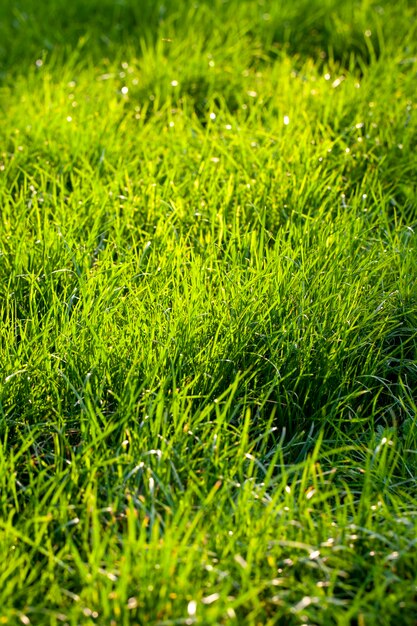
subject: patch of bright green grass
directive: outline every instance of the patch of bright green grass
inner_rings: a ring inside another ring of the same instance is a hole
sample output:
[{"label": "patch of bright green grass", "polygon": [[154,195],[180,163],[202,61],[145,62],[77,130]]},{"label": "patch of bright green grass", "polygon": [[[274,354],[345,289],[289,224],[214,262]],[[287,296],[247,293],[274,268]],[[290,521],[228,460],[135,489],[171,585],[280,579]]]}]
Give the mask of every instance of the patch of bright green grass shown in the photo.
[{"label": "patch of bright green grass", "polygon": [[327,2],[217,2],[213,3],[51,2],[48,7],[24,0],[1,5],[0,145],[0,624],[359,624],[414,624],[416,609],[416,510],[417,259],[415,247],[417,142],[416,63],[416,13],[412,3]]}]

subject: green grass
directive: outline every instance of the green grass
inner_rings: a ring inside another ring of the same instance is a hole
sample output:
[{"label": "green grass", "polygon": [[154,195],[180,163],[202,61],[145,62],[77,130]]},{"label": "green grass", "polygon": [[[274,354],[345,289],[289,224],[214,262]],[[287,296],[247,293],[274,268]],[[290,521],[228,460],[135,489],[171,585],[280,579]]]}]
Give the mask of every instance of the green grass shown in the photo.
[{"label": "green grass", "polygon": [[417,610],[417,258],[415,236],[417,224],[417,22],[414,2],[315,1],[142,2],[5,0],[0,9],[0,613],[0,624],[301,625],[357,626],[414,624]]}]

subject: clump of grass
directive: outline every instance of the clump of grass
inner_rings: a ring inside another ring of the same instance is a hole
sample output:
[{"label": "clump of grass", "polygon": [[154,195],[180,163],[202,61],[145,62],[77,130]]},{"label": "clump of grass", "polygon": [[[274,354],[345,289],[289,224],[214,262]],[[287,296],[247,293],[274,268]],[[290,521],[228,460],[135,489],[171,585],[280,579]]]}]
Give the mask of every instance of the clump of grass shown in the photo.
[{"label": "clump of grass", "polygon": [[96,21],[97,3],[55,3],[47,10],[24,0],[2,8],[0,59],[8,59],[1,73],[0,238],[0,547],[0,616],[4,623],[295,624],[391,624],[401,614],[404,624],[413,624],[415,613],[417,306],[415,238],[416,194],[415,10],[411,4],[327,3],[200,3],[194,7],[131,2],[103,3]]}]

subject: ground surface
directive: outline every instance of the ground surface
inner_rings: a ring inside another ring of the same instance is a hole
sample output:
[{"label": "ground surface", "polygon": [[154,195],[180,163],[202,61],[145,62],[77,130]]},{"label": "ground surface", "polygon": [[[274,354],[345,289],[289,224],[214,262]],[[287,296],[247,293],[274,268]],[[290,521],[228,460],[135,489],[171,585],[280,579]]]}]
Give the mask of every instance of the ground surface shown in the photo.
[{"label": "ground surface", "polygon": [[141,2],[4,0],[0,14],[0,624],[107,624],[354,625],[415,624],[417,609],[416,369],[417,288],[416,219],[417,155],[417,22],[414,2],[320,1]]}]

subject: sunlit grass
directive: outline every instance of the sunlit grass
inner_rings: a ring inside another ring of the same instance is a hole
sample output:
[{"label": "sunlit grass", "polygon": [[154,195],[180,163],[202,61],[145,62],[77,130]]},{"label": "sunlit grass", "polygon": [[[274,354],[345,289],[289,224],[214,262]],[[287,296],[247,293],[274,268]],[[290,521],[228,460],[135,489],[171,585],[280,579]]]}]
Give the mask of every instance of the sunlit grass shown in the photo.
[{"label": "sunlit grass", "polygon": [[0,622],[32,624],[338,624],[414,624],[416,611],[416,387],[417,305],[415,233],[416,224],[417,106],[415,97],[416,17],[412,3],[335,3],[201,2],[197,6],[127,2],[50,3],[49,9],[24,0],[2,5],[0,57],[0,206]]}]

